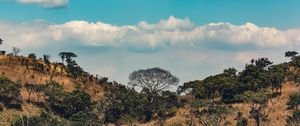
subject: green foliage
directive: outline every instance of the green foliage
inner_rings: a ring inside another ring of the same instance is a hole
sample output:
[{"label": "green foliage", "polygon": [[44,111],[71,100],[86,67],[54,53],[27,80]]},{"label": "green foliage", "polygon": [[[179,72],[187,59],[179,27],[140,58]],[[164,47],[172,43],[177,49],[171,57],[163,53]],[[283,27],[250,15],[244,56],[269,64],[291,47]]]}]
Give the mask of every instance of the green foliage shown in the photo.
[{"label": "green foliage", "polygon": [[240,81],[242,85],[243,84],[242,90],[246,91],[247,90],[255,91],[260,89],[268,87],[271,83],[271,81],[269,77],[268,78],[267,68],[273,63],[266,58],[260,58],[262,59],[255,60],[251,60],[251,64],[247,64],[245,68],[246,69],[242,71],[239,76],[239,83]]},{"label": "green foliage", "polygon": [[87,93],[80,91],[75,91],[71,93],[62,93],[58,95],[54,96],[50,96],[48,102],[49,100],[49,104],[52,111],[61,116],[67,119],[68,119],[74,115],[82,111],[83,112],[88,112],[91,108],[92,110],[92,103],[90,97]]},{"label": "green foliage", "polygon": [[243,113],[242,112],[238,112],[237,117],[234,119],[238,122],[236,122],[236,126],[247,126],[248,125],[248,121],[244,116],[243,118]]},{"label": "green foliage", "polygon": [[221,104],[213,102],[207,102],[203,101],[201,102],[197,102],[201,104],[199,104],[195,106],[194,107],[190,112],[195,118],[199,119],[199,122],[205,126],[217,126],[221,124],[222,120],[223,120],[235,110],[232,107],[225,104]]},{"label": "green foliage", "polygon": [[289,64],[295,67],[299,68],[300,66],[300,56],[294,56],[291,60]]},{"label": "green foliage", "polygon": [[300,93],[298,93],[296,94],[290,95],[289,98],[288,103],[287,101],[288,109],[297,109],[298,105],[300,105]]},{"label": "green foliage", "polygon": [[29,95],[29,98],[27,99],[31,100],[30,97],[33,91],[34,91],[35,85],[33,84],[25,83],[24,86]]},{"label": "green foliage", "polygon": [[30,58],[34,61],[35,61],[37,57],[35,53],[30,53],[28,56],[28,58]]},{"label": "green foliage", "polygon": [[264,104],[265,106],[269,98],[271,98],[272,95],[268,93],[267,92],[267,91],[262,90],[257,92],[249,91],[245,92],[243,98],[245,101],[246,102],[250,103],[251,110],[249,112],[249,118],[253,118],[256,122],[256,126],[260,126],[261,121],[263,121],[267,120],[268,116],[263,110]]},{"label": "green foliage", "polygon": [[29,117],[25,116],[21,116],[14,121],[12,125],[13,126],[66,126],[67,124],[61,121],[52,115],[48,114],[49,113],[42,112],[39,116],[35,116]]},{"label": "green foliage", "polygon": [[148,90],[144,90],[140,93],[136,92],[133,88],[129,88],[125,86],[116,83],[112,83],[111,85],[106,87],[105,100],[103,103],[104,105],[105,112],[104,123],[124,124],[135,121],[150,121],[156,112],[160,120],[163,120],[167,118],[175,115],[177,109],[180,105],[176,93],[168,91],[163,91],[160,96],[156,96],[156,101],[151,102],[152,97],[150,95],[147,91]]},{"label": "green foliage", "polygon": [[205,93],[205,88],[202,81],[198,80],[194,80],[196,81],[191,81],[183,84],[183,86],[179,86],[177,90],[178,94],[185,93],[189,93],[193,95],[197,98],[199,98],[199,99],[208,97]]},{"label": "green foliage", "polygon": [[286,52],[285,53],[285,57],[291,57],[291,58],[295,57],[298,53],[299,52],[293,51],[288,51]]},{"label": "green foliage", "polygon": [[113,123],[118,124],[122,116],[130,116],[136,119],[137,120],[142,120],[145,115],[152,112],[151,111],[149,105],[149,101],[147,96],[143,94],[138,93],[133,89],[129,89],[122,85],[121,85],[114,83],[109,88],[105,94],[106,98],[105,103],[107,104],[105,108],[105,123]]},{"label": "green foliage", "polygon": [[99,121],[96,108],[95,109],[95,105],[92,101],[89,94],[79,90],[76,90],[71,93],[65,92],[60,84],[59,84],[55,82],[51,82],[46,85],[45,92],[45,94],[48,98],[46,103],[48,108],[48,111],[50,111],[68,120],[69,120],[72,125],[90,125],[94,126],[95,125],[99,125]]},{"label": "green foliage", "polygon": [[286,121],[286,125],[289,126],[299,126],[300,122],[300,111],[298,110],[294,110],[292,115],[287,117]]},{"label": "green foliage", "polygon": [[271,81],[272,90],[274,91],[274,89],[277,94],[278,92],[279,89],[279,94],[281,94],[282,84],[284,80],[285,76],[287,76],[287,70],[288,68],[286,64],[277,64],[279,65],[274,65],[269,68],[268,74]]},{"label": "green foliage", "polygon": [[238,81],[238,76],[236,75],[236,71],[234,68],[230,68],[225,70],[224,69],[224,73],[213,76],[212,76],[206,78],[202,81],[197,80],[195,81],[191,81],[187,83],[184,83],[184,85],[179,87],[177,91],[178,91],[178,93],[186,92],[190,93],[196,97],[196,98],[203,99],[213,99],[217,97],[221,97],[223,102],[230,103],[238,100],[234,97],[239,94],[244,90],[241,89],[241,85]]},{"label": "green foliage", "polygon": [[252,104],[262,104],[260,105],[266,104],[269,99],[270,99],[272,95],[265,90],[261,90],[256,92],[252,91],[249,91],[245,92],[243,96],[242,97],[244,101]]},{"label": "green foliage", "polygon": [[7,78],[3,76],[0,76],[0,102],[1,102],[7,107],[12,108],[21,109],[19,97],[20,97],[20,91],[21,85],[19,83],[15,83],[13,82]]},{"label": "green foliage", "polygon": [[267,58],[261,58],[256,60],[252,59],[250,64],[246,64],[245,69],[238,74],[237,75],[237,70],[233,68],[225,69],[223,73],[208,77],[201,81],[200,80],[192,81],[182,84],[184,85],[179,87],[177,91],[180,95],[180,93],[189,93],[197,98],[202,99],[213,99],[220,98],[225,103],[231,103],[244,101],[242,97],[243,93],[249,91],[255,91],[266,88],[272,86],[275,91],[281,91],[282,85],[281,85],[283,81],[286,74],[287,68],[286,64],[275,65],[271,66],[272,62]]}]

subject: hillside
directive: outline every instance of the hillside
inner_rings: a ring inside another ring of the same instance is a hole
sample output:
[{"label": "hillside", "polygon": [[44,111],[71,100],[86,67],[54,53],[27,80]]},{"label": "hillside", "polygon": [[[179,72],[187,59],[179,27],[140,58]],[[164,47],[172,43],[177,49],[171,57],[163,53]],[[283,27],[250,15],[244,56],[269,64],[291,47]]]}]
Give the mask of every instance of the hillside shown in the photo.
[{"label": "hillside", "polygon": [[[263,109],[268,113],[269,120],[268,121],[263,123],[262,125],[265,126],[284,126],[286,125],[285,121],[287,117],[287,116],[291,115],[292,111],[293,110],[287,110],[288,106],[285,104],[288,102],[289,96],[293,94],[298,93],[300,89],[299,86],[292,82],[286,82],[283,86],[282,91],[282,95],[270,100],[267,104],[267,107]],[[248,119],[248,125],[251,126],[255,126],[255,122],[254,120],[249,118],[250,105],[248,104],[240,103],[242,104],[233,104],[233,106],[236,110],[235,112],[228,116],[226,118],[223,122],[229,121],[230,126],[235,126],[236,122],[235,118],[237,114],[238,110],[244,113],[246,118]],[[186,121],[186,117],[187,117],[191,116],[189,112],[191,108],[190,106],[186,106],[183,108],[179,109],[176,115],[176,116],[171,118],[166,121],[167,125],[171,126],[175,124],[184,124]],[[152,122],[148,124],[144,124],[143,126],[152,126],[158,123],[156,122]],[[196,123],[197,123],[197,119],[192,120]]]},{"label": "hillside", "polygon": [[[81,85],[81,89],[89,94],[94,101],[97,101],[103,98],[104,93],[104,89],[100,86],[95,77],[94,77],[89,81],[83,82],[81,78],[75,79],[67,75],[66,71],[61,72],[63,65],[56,65],[55,63],[51,63],[51,67],[50,72],[41,71],[37,70],[31,65],[28,66],[21,63],[21,61],[25,61],[25,60],[29,62],[30,65],[34,61],[30,58],[18,56],[12,56],[0,55],[0,74],[6,77],[15,82],[17,82],[23,85],[26,83],[33,84],[44,85],[50,81],[54,81],[60,84],[62,84],[63,88],[66,92],[71,92],[75,90],[77,84]],[[0,113],[0,125],[8,125],[19,115],[26,115],[31,116],[40,114],[41,110],[40,108],[27,102],[28,98],[28,93],[24,87],[20,90],[22,105],[22,111],[15,110],[11,109],[7,109]],[[33,101],[37,101],[37,97],[34,95],[32,95],[31,98]],[[46,64],[41,60],[37,60],[36,62],[42,64]]]},{"label": "hillside", "polygon": [[[223,73],[207,77],[203,80],[198,80],[185,83],[178,88],[178,92],[162,91],[156,97],[151,96],[151,90],[146,90],[139,92],[132,88],[113,82],[102,81],[97,76],[95,77],[86,72],[82,71],[75,76],[71,74],[71,66],[66,66],[60,63],[51,63],[44,59],[37,59],[20,56],[2,55],[0,57],[1,91],[1,107],[3,109],[0,113],[0,126],[15,125],[24,125],[24,119],[33,121],[25,126],[34,125],[91,125],[95,126],[104,124],[111,125],[128,125],[151,126],[161,125],[172,126],[183,126],[188,125],[193,126],[204,125],[202,117],[215,123],[210,125],[220,125],[233,126],[237,125],[237,116],[239,112],[243,114],[239,119],[243,118],[248,123],[243,125],[255,126],[257,122],[253,117],[252,109],[256,109],[259,113],[260,124],[264,126],[282,126],[286,125],[286,120],[298,109],[289,109],[287,103],[291,101],[291,96],[299,93],[300,88],[298,85],[298,71],[297,60],[293,59],[289,64],[286,63],[274,65],[266,58],[251,61],[251,64],[247,64],[244,70],[238,73],[234,68],[225,69]],[[145,70],[136,71],[130,74],[131,83],[141,83],[152,77],[157,78],[161,76],[164,78],[154,83],[166,83],[179,82],[176,77],[172,78],[170,73],[159,68],[154,68]],[[300,103],[297,96],[293,103],[297,108]],[[156,74],[140,73],[135,76],[135,72],[143,72],[148,70]],[[256,96],[252,98],[260,101],[251,101],[250,96],[248,102],[248,94]],[[189,91],[182,96],[179,89]],[[141,80],[134,80],[135,77],[146,76]],[[41,92],[36,92],[37,87],[43,87]],[[163,80],[167,76],[173,79]],[[264,97],[264,104],[259,100]],[[161,72],[158,77],[156,72]],[[72,63],[69,58],[68,64]],[[9,108],[11,106],[18,108]],[[19,90],[15,90],[18,86]]]}]

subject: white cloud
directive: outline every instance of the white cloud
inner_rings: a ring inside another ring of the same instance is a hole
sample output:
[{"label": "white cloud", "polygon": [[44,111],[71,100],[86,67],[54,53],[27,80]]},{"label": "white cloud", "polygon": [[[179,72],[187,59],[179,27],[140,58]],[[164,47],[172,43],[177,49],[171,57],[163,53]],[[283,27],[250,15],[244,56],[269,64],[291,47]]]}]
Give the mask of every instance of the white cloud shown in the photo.
[{"label": "white cloud", "polygon": [[200,43],[211,43],[216,45],[220,43],[227,44],[232,46],[237,45],[252,45],[259,48],[286,47],[291,47],[300,43],[300,29],[279,30],[272,27],[260,27],[251,23],[247,23],[243,25],[235,25],[228,23],[212,23],[200,26],[195,25],[194,23],[187,18],[183,19],[179,19],[171,16],[166,20],[162,20],[156,24],[151,24],[144,21],[139,22],[137,25],[128,25],[118,26],[101,22],[100,21],[95,23],[84,21],[72,21],[61,24],[52,24],[40,21],[28,23],[15,23],[0,21],[0,35],[5,40],[11,41],[10,45],[16,45],[25,47],[40,46],[44,46],[51,42],[63,43],[64,42],[76,41],[82,44],[92,46],[105,46],[142,48],[152,48],[176,45],[196,45]]},{"label": "white cloud", "polygon": [[44,7],[49,8],[58,8],[67,6],[69,2],[69,0],[17,0],[17,2],[25,4],[37,4]]}]

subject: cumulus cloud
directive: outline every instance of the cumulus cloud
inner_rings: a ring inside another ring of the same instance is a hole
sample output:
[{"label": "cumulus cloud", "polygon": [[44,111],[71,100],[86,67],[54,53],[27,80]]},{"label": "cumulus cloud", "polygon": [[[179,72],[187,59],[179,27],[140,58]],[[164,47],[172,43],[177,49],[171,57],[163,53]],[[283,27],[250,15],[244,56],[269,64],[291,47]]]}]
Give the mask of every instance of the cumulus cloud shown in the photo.
[{"label": "cumulus cloud", "polygon": [[49,8],[59,8],[67,6],[69,2],[69,0],[17,0],[17,2],[25,4],[37,4],[44,7]]},{"label": "cumulus cloud", "polygon": [[135,25],[128,25],[118,26],[102,22],[72,21],[61,24],[53,24],[45,22],[15,23],[0,21],[0,35],[7,38],[10,41],[22,46],[27,47],[26,45],[44,46],[50,42],[64,43],[65,42],[75,41],[81,44],[91,46],[111,46],[115,47],[148,48],[153,48],[177,45],[195,45],[203,43],[223,44],[232,46],[239,45],[252,45],[259,48],[289,47],[300,44],[300,29],[296,29],[280,30],[273,27],[261,27],[251,23],[246,23],[242,25],[235,25],[228,23],[211,23],[199,26],[195,24],[187,18],[183,19],[179,19],[172,16],[155,24],[151,24],[145,21],[142,21]]}]

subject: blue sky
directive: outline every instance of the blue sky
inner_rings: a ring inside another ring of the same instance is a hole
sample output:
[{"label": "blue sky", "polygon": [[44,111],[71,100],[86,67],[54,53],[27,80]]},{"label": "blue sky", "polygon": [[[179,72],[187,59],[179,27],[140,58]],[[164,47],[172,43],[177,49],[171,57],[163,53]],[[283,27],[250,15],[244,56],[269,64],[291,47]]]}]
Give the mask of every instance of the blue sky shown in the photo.
[{"label": "blue sky", "polygon": [[282,56],[286,50],[298,50],[300,41],[300,15],[299,0],[175,0],[68,0],[0,0],[0,37],[6,41],[2,48],[21,47],[25,56],[32,51],[40,55],[46,53],[52,55],[52,60],[59,60],[56,54],[60,51],[75,51],[79,56],[78,61],[84,69],[92,73],[96,73],[126,84],[129,73],[135,70],[153,67],[161,67],[170,71],[181,79],[181,83],[191,80],[200,79],[219,72],[228,67],[235,67],[240,69],[252,58],[267,57],[276,62],[287,60]]}]

